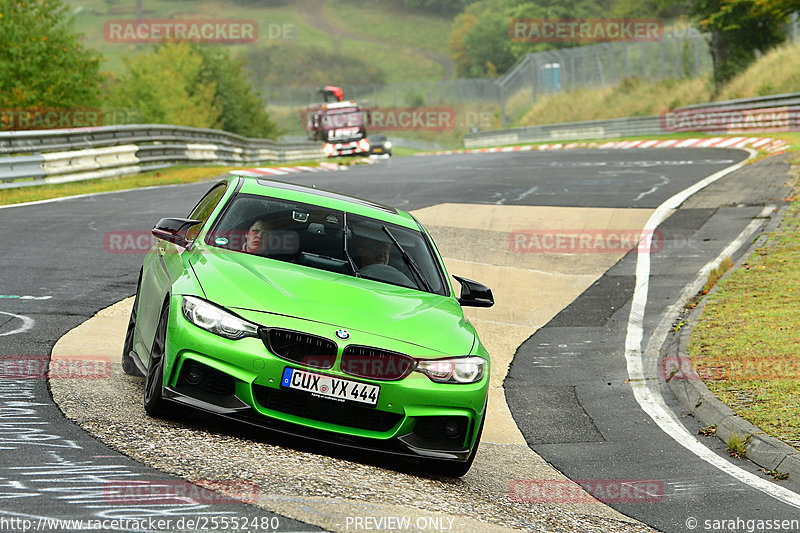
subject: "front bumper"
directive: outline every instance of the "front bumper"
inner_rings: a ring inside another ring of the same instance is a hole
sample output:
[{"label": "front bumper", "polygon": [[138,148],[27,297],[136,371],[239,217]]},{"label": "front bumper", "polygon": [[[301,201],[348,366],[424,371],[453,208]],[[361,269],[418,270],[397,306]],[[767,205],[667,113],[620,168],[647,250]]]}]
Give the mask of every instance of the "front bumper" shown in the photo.
[{"label": "front bumper", "polygon": [[346,155],[369,154],[370,152],[370,146],[363,138],[361,141],[339,142],[328,142],[324,144],[323,149],[324,153],[329,157],[333,157]]},{"label": "front bumper", "polygon": [[[479,383],[467,385],[439,384],[416,372],[399,381],[382,381],[358,378],[342,373],[336,364],[333,369],[322,370],[304,367],[300,364],[282,359],[270,353],[260,339],[250,338],[231,341],[198,328],[179,314],[171,318],[165,363],[164,398],[173,402],[283,434],[346,447],[412,457],[465,462],[477,443],[475,437],[485,411],[485,402],[488,389],[488,372]],[[377,405],[372,407],[352,402],[339,402],[281,386],[281,377],[286,366],[381,387]],[[301,320],[283,317],[283,321],[295,321],[294,330]],[[450,434],[445,434],[444,425],[450,425]]]},{"label": "front bumper", "polygon": [[175,403],[213,414],[223,418],[242,423],[288,436],[305,439],[319,443],[330,444],[356,450],[381,453],[413,458],[425,458],[463,462],[468,459],[471,449],[454,449],[444,450],[432,449],[417,445],[413,439],[413,433],[388,440],[378,440],[333,433],[289,423],[263,416],[254,409],[243,402],[237,407],[223,407],[176,390],[172,387],[165,387],[164,398]]}]

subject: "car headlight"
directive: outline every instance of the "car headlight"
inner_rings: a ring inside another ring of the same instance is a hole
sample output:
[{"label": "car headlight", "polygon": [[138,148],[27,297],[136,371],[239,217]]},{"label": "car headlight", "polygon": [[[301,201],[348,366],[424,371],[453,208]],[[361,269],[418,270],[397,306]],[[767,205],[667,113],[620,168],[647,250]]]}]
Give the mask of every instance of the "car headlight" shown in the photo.
[{"label": "car headlight", "polygon": [[190,296],[184,296],[182,300],[182,309],[184,317],[193,324],[205,330],[223,337],[234,340],[250,336],[257,337],[258,326],[236,316],[222,308],[204,300]]},{"label": "car headlight", "polygon": [[470,356],[468,357],[460,357],[432,360],[417,360],[417,365],[415,370],[421,372],[434,382],[445,383],[455,383],[459,384],[474,383],[479,381],[483,378],[488,361],[480,357]]},{"label": "car headlight", "polygon": [[392,143],[389,141],[388,141],[384,143],[384,147],[387,149],[391,149],[392,147]]}]

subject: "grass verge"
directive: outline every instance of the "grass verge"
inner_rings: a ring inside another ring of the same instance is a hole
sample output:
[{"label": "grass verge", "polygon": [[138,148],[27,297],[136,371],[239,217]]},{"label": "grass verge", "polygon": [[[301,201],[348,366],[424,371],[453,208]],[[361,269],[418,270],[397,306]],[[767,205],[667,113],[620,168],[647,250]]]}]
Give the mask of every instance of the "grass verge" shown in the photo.
[{"label": "grass verge", "polygon": [[719,281],[717,291],[710,295],[704,311],[692,333],[689,351],[694,366],[710,390],[741,416],[766,432],[800,449],[800,353],[797,349],[800,341],[800,202],[794,201],[789,207],[778,229],[769,235],[764,245],[757,249],[741,267]]},{"label": "grass verge", "polygon": [[[123,177],[101,179],[67,183],[7,189],[0,189],[0,205],[7,205],[84,194],[115,191],[161,185],[197,182],[209,180],[242,167],[175,167]],[[313,162],[308,165],[315,165],[319,162]]]}]

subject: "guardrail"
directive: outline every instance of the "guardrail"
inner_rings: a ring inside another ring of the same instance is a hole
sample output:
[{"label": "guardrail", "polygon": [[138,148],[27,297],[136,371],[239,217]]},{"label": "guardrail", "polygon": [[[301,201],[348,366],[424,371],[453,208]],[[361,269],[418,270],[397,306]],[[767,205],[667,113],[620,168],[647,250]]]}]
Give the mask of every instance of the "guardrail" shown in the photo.
[{"label": "guardrail", "polygon": [[763,131],[787,131],[800,129],[800,93],[784,94],[689,105],[661,115],[551,124],[472,133],[465,136],[465,147],[495,146],[528,142],[551,142],[614,138],[630,136],[658,135],[686,131],[697,131],[718,133],[751,133]]},{"label": "guardrail", "polygon": [[321,143],[307,142],[281,142],[264,139],[252,139],[217,130],[164,125],[124,125],[80,129],[0,132],[0,188],[11,188],[125,175],[187,163],[234,165],[246,165],[269,161],[283,162],[325,158]]}]

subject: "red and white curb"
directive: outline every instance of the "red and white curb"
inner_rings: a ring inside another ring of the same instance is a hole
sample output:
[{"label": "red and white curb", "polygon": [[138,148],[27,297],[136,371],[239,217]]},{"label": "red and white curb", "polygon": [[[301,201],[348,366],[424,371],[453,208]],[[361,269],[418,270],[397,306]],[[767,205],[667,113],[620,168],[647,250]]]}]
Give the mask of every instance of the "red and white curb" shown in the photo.
[{"label": "red and white curb", "polygon": [[581,148],[617,149],[648,148],[685,148],[689,147],[700,148],[716,147],[735,148],[742,148],[749,147],[775,154],[785,152],[788,147],[788,142],[778,139],[759,137],[715,137],[709,138],[672,139],[666,140],[634,140],[612,141],[603,143],[593,142],[589,143],[581,142],[518,146],[494,148],[469,149],[423,153],[415,155],[438,155],[507,152],[539,150],[555,150]]},{"label": "red and white curb", "polygon": [[[232,171],[231,174],[241,175],[251,177],[260,177],[286,175],[305,172],[323,172],[347,170],[350,165],[341,165],[337,163],[327,162],[322,162],[318,167],[304,166],[261,167]],[[372,164],[376,161],[367,158],[363,158],[354,162],[358,163]]]}]

